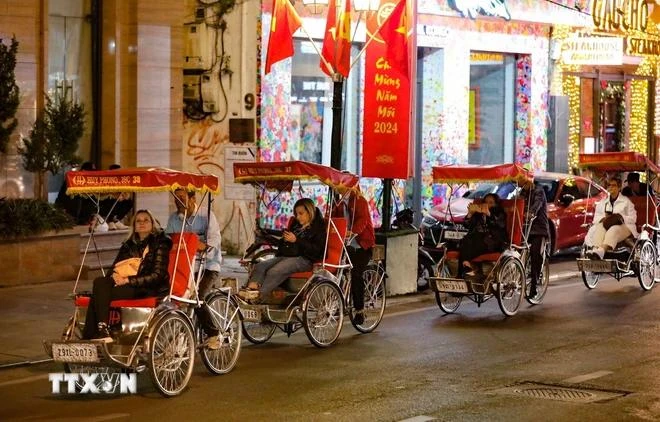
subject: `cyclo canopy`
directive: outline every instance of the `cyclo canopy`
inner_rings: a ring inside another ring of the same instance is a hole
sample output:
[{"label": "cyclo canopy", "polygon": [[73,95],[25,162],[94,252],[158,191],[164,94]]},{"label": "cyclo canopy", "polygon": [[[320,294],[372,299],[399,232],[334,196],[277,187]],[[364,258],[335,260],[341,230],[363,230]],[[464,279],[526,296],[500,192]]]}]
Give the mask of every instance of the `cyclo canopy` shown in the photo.
[{"label": "cyclo canopy", "polygon": [[219,190],[219,181],[217,176],[191,173],[164,168],[123,168],[115,170],[91,171],[70,171],[66,173],[67,195],[125,192],[142,192],[173,191],[179,188],[197,192],[217,194]]},{"label": "cyclo canopy", "polygon": [[322,165],[303,161],[291,161],[289,162],[240,162],[234,163],[234,180],[238,183],[251,184],[273,190],[289,191],[293,188],[293,181],[316,180],[343,194],[350,190],[359,190],[359,176]]},{"label": "cyclo canopy", "polygon": [[533,181],[533,174],[518,164],[501,164],[499,165],[451,165],[435,166],[432,168],[433,174],[433,182],[438,183],[459,184],[493,180],[503,182],[510,181],[520,184]]},{"label": "cyclo canopy", "polygon": [[644,154],[636,152],[606,152],[602,153],[580,154],[578,165],[580,168],[589,169],[602,172],[625,172],[648,171],[660,175],[660,167],[647,158]]}]

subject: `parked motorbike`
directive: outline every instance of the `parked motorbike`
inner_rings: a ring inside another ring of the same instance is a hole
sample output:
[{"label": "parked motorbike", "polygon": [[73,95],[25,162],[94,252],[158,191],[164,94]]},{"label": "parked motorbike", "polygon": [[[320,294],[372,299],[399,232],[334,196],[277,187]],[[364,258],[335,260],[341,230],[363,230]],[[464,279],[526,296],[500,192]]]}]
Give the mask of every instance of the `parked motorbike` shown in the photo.
[{"label": "parked motorbike", "polygon": [[278,242],[282,235],[283,230],[271,229],[259,227],[258,220],[255,229],[255,241],[250,245],[246,249],[242,257],[239,261],[240,264],[247,269],[249,274],[251,271],[253,266],[259,262],[266,260],[275,256],[277,249]]}]

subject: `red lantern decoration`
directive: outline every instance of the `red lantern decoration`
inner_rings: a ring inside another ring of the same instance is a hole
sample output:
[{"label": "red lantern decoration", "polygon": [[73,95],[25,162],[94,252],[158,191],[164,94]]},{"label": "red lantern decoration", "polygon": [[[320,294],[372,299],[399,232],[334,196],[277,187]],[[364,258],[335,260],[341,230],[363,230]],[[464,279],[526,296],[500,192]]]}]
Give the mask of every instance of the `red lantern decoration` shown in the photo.
[{"label": "red lantern decoration", "polygon": [[608,82],[604,80],[601,80],[600,83],[601,89],[603,89],[603,90],[607,88],[608,84]]},{"label": "red lantern decoration", "polygon": [[624,83],[624,90],[626,90],[630,89],[631,83],[631,81],[630,80],[626,80]]}]

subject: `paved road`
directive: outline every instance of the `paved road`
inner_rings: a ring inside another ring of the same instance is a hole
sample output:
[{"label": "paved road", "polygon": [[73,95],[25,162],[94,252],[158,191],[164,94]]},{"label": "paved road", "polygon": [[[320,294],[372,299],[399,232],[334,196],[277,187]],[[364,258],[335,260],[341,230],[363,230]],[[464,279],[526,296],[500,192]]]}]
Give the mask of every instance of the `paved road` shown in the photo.
[{"label": "paved road", "polygon": [[[479,309],[473,304],[463,303],[457,315],[443,316],[430,295],[423,300],[391,306],[380,328],[370,335],[359,335],[348,324],[336,346],[323,351],[310,346],[302,331],[289,338],[278,334],[265,346],[244,346],[237,368],[227,376],[211,377],[198,362],[189,390],[175,399],[161,399],[144,375],[140,375],[137,396],[52,396],[46,373],[59,370],[55,364],[45,364],[0,371],[0,420],[149,420],[165,417],[169,420],[221,420],[418,421],[431,420],[454,421],[631,421],[660,420],[660,359],[658,355],[660,320],[660,292],[643,293],[635,280],[603,280],[596,290],[590,292],[575,278],[552,285],[543,306],[526,306],[513,318],[503,318],[494,298]],[[584,397],[601,401],[586,403],[537,398],[501,391],[510,385],[534,395]],[[545,384],[531,390],[525,383],[531,382]],[[586,387],[603,391],[584,392]]]}]

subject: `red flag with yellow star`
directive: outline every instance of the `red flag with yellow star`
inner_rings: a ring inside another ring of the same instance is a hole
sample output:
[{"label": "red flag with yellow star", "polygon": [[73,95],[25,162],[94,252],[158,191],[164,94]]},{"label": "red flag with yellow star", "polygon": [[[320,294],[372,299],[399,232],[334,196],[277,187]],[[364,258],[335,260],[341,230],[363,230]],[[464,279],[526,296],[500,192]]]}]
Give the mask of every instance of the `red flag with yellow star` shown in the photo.
[{"label": "red flag with yellow star", "polygon": [[273,0],[273,5],[272,18],[270,28],[270,35],[267,49],[265,69],[265,74],[269,73],[273,64],[286,58],[293,56],[294,52],[293,43],[293,35],[298,28],[302,25],[301,19],[290,2],[289,0]]},{"label": "red flag with yellow star", "polygon": [[383,24],[380,29],[380,35],[386,46],[386,55],[388,62],[392,67],[397,69],[404,75],[408,76],[408,31],[409,25],[408,10],[406,0],[400,0]]},{"label": "red flag with yellow star", "polygon": [[[348,78],[350,68],[350,53],[351,49],[350,36],[350,0],[343,0],[342,9],[337,20],[337,13],[336,0],[330,0],[329,3],[325,34],[321,53],[323,57],[320,62],[320,67],[327,75],[332,77],[334,73],[339,73]],[[323,58],[333,67],[329,68]]]}]

